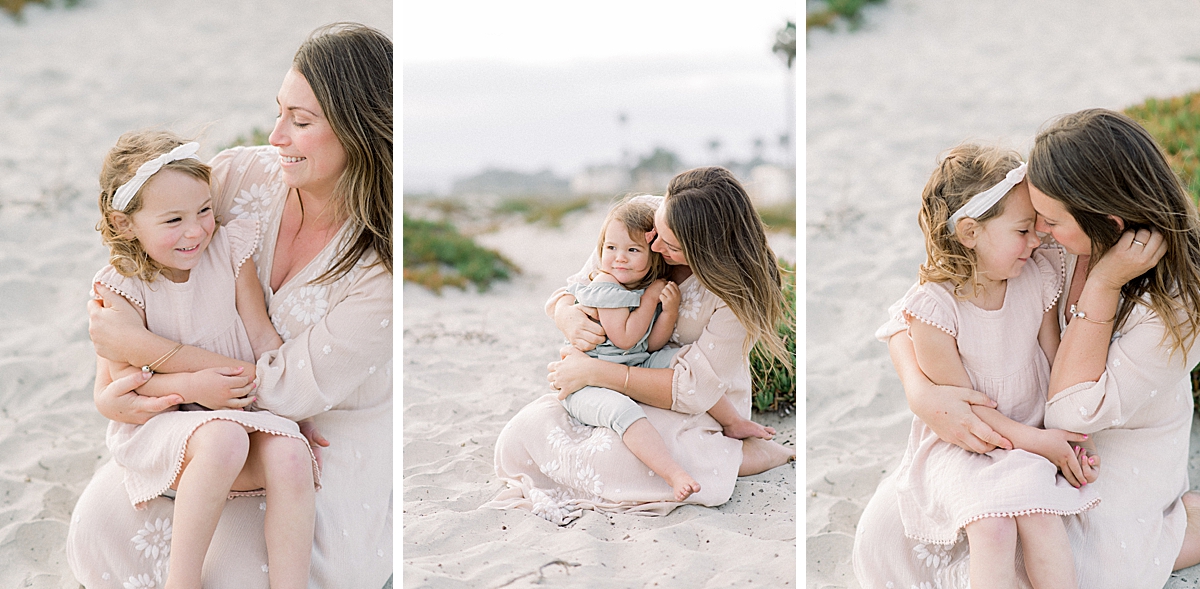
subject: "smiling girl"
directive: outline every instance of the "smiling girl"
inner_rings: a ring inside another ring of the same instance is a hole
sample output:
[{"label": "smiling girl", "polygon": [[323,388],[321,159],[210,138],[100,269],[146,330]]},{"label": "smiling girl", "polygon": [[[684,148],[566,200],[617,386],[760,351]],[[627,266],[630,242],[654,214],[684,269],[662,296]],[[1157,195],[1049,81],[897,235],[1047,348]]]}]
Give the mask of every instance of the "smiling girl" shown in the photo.
[{"label": "smiling girl", "polygon": [[267,316],[263,293],[251,256],[258,242],[258,222],[238,219],[219,227],[212,208],[209,167],[195,157],[198,146],[165,132],[134,132],[123,135],[105,159],[101,173],[99,230],[110,251],[110,264],[98,272],[93,282],[97,294],[116,294],[106,300],[135,312],[152,333],[181,343],[147,366],[134,367],[97,356],[97,368],[115,379],[139,371],[144,382],[138,394],[179,399],[178,410],[159,414],[142,425],[110,422],[106,443],[124,473],[124,484],[131,503],[138,509],[161,494],[175,499],[166,587],[201,587],[201,567],[226,500],[231,495],[267,495],[265,527],[271,588],[307,587],[314,522],[314,495],[320,473],[314,456],[296,423],[264,411],[242,411],[254,398],[236,399],[223,406],[205,407],[188,401],[204,380],[238,377],[241,368],[171,373],[171,357],[186,344],[249,362],[283,344]]}]

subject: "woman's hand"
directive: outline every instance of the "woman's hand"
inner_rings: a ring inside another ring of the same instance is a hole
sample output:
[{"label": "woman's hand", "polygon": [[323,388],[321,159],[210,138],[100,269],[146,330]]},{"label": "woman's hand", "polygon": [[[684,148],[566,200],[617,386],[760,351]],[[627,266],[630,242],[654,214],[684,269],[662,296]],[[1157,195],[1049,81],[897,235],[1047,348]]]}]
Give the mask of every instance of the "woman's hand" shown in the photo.
[{"label": "woman's hand", "polygon": [[330,442],[321,435],[310,418],[297,422],[301,433],[308,441],[317,463],[319,469],[323,469],[323,465],[320,448],[329,446]]},{"label": "woman's hand", "polygon": [[563,297],[555,307],[554,314],[555,325],[566,337],[569,343],[577,349],[583,351],[594,349],[598,345],[604,342],[606,338],[605,333],[600,324],[592,320],[578,305],[568,304],[568,297]]},{"label": "woman's hand", "polygon": [[565,346],[560,351],[561,361],[548,363],[548,374],[547,379],[554,390],[558,391],[560,400],[584,387],[589,385],[591,374],[589,370],[592,362],[603,362],[588,356],[572,346]]},{"label": "woman's hand", "polygon": [[93,299],[88,302],[89,334],[98,355],[117,362],[129,363],[128,358],[131,354],[125,345],[146,330],[140,317],[125,300],[105,289],[99,289],[99,293],[103,298],[99,300]]},{"label": "woman's hand", "polygon": [[213,410],[228,409],[243,409],[257,398],[248,396],[258,385],[249,378],[242,375],[243,371],[242,367],[226,367],[206,369],[190,374],[189,394],[191,401]]},{"label": "woman's hand", "polygon": [[928,390],[907,395],[910,408],[940,439],[974,453],[986,453],[997,448],[1012,449],[1012,443],[982,421],[971,409],[972,405],[995,408],[995,403],[983,393],[962,387],[933,385],[927,381]]},{"label": "woman's hand", "polygon": [[1140,229],[1136,231],[1125,231],[1117,243],[1106,252],[1088,274],[1088,281],[1097,280],[1113,290],[1120,290],[1126,283],[1153,268],[1166,253],[1166,243],[1161,233],[1147,229]]},{"label": "woman's hand", "polygon": [[135,390],[146,383],[151,375],[138,371],[109,382],[94,392],[94,401],[103,416],[122,423],[143,424],[153,417],[168,410],[173,410],[185,400],[181,395],[175,394],[158,397],[141,396]]},{"label": "woman's hand", "polygon": [[1071,442],[1082,442],[1088,439],[1086,435],[1059,429],[1036,429],[1031,432],[1027,439],[1022,440],[1019,445],[1021,449],[1041,455],[1057,466],[1069,483],[1075,487],[1083,486],[1088,482],[1082,465],[1082,456],[1077,449]]}]

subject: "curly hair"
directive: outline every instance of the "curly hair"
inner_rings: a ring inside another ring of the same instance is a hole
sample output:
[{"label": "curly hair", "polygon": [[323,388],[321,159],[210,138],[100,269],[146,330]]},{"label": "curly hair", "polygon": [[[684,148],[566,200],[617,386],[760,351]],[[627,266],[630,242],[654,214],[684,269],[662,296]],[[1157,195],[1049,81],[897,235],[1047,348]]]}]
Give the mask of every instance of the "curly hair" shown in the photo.
[{"label": "curly hair", "polygon": [[[948,231],[948,222],[951,215],[969,201],[971,197],[988,189],[1002,181],[1008,172],[1021,165],[1020,154],[1011,150],[974,144],[961,144],[946,151],[922,191],[918,221],[924,234],[927,258],[919,270],[919,282],[949,282],[954,286],[953,291],[960,299],[975,295],[978,281],[976,253]],[[1011,191],[994,206],[974,219],[982,224],[1002,214]]]},{"label": "curly hair", "polygon": [[[118,229],[117,219],[130,217],[142,208],[145,185],[134,195],[123,211],[116,210],[112,203],[117,189],[131,179],[141,165],[191,140],[182,138],[170,132],[158,130],[145,130],[126,133],[120,136],[103,161],[99,178],[100,190],[98,201],[101,217],[96,227],[102,236],[102,241],[110,250],[110,264],[123,276],[139,278],[150,283],[161,274],[163,266],[148,256],[143,246],[129,231]],[[166,163],[161,170],[176,170],[209,185],[212,169],[200,160],[189,158]]]}]

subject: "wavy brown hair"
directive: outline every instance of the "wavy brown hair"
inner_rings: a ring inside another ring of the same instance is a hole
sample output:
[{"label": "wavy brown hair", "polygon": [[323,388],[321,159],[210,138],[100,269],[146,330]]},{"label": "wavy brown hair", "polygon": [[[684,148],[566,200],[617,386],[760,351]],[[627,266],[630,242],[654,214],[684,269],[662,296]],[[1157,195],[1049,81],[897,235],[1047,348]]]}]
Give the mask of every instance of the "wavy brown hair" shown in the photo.
[{"label": "wavy brown hair", "polygon": [[[1004,180],[1006,174],[1021,164],[1021,157],[1016,151],[973,144],[961,144],[945,152],[923,189],[918,221],[924,234],[927,258],[919,270],[919,283],[948,282],[952,284],[954,294],[962,299],[974,295],[978,281],[976,252],[962,244],[957,235],[949,234],[948,221],[951,215],[969,201],[973,196],[989,189]],[[1009,195],[1007,194],[995,205],[974,219],[982,224],[1002,214]]]},{"label": "wavy brown hair", "polygon": [[[117,211],[111,203],[118,188],[132,179],[141,165],[191,140],[160,130],[145,130],[126,133],[120,136],[103,161],[99,178],[100,190],[98,202],[102,218],[95,228],[101,233],[103,243],[110,249],[110,263],[122,276],[139,278],[150,283],[161,273],[163,266],[148,256],[143,246],[128,230],[123,231],[118,228],[117,218],[131,216],[142,208],[145,184],[134,195],[123,211]],[[200,160],[189,158],[168,163],[159,170],[176,170],[209,185],[211,176],[211,168]]]},{"label": "wavy brown hair", "polygon": [[354,23],[335,23],[318,29],[300,46],[293,60],[293,67],[310,85],[324,114],[346,154],[346,168],[335,186],[333,204],[338,218],[348,218],[352,228],[347,245],[325,273],[315,279],[315,283],[332,281],[348,273],[368,251],[374,251],[388,272],[393,270],[392,206],[393,190],[393,42],[377,29]]},{"label": "wavy brown hair", "polygon": [[[1091,241],[1090,264],[1095,264],[1120,238],[1124,230],[1151,229],[1163,234],[1167,252],[1154,268],[1126,283],[1121,290],[1122,297],[1114,326],[1119,329],[1135,305],[1148,298],[1148,305],[1166,324],[1172,351],[1186,351],[1193,343],[1200,321],[1200,229],[1196,207],[1153,137],[1134,120],[1121,113],[1105,109],[1088,109],[1057,118],[1039,133],[1030,154],[1028,176],[1035,188],[1062,203]],[[1121,218],[1124,228],[1110,217]]]},{"label": "wavy brown hair", "polygon": [[657,208],[649,203],[638,200],[638,195],[629,195],[620,200],[611,207],[602,224],[597,243],[597,267],[602,256],[608,225],[615,220],[621,221],[631,239],[644,245],[648,254],[648,267],[646,275],[637,281],[623,286],[630,290],[644,289],[659,278],[666,278],[669,274],[669,268],[661,254],[650,249],[649,244],[644,243],[644,234],[654,230],[654,216]]},{"label": "wavy brown hair", "polygon": [[680,173],[669,182],[664,201],[666,223],[679,241],[688,265],[703,286],[723,300],[747,331],[743,352],[748,354],[756,344],[767,357],[775,358],[791,372],[794,360],[777,330],[779,324],[796,319],[786,315],[782,287],[782,272],[777,258],[767,242],[763,223],[744,188],[728,170],[720,167],[702,167]]}]

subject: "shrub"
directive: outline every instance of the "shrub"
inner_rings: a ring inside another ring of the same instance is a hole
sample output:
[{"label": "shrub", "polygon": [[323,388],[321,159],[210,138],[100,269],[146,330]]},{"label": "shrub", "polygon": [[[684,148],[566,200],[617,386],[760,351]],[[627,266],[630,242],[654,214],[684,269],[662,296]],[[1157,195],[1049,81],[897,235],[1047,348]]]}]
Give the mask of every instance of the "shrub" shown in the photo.
[{"label": "shrub", "polygon": [[752,350],[750,356],[752,379],[753,407],[759,411],[789,411],[795,407],[796,397],[795,345],[796,341],[796,282],[795,267],[780,259],[780,265],[783,271],[783,289],[785,309],[785,319],[778,327],[778,333],[783,339],[789,353],[793,359],[791,367],[785,367],[776,359],[765,357],[756,345]]},{"label": "shrub", "polygon": [[497,252],[478,246],[470,238],[463,236],[448,222],[437,222],[413,219],[404,214],[403,219],[403,279],[421,284],[438,293],[446,286],[454,286],[465,290],[467,283],[473,283],[480,292],[486,291],[494,280],[508,280],[511,274],[519,273],[519,268]]}]

